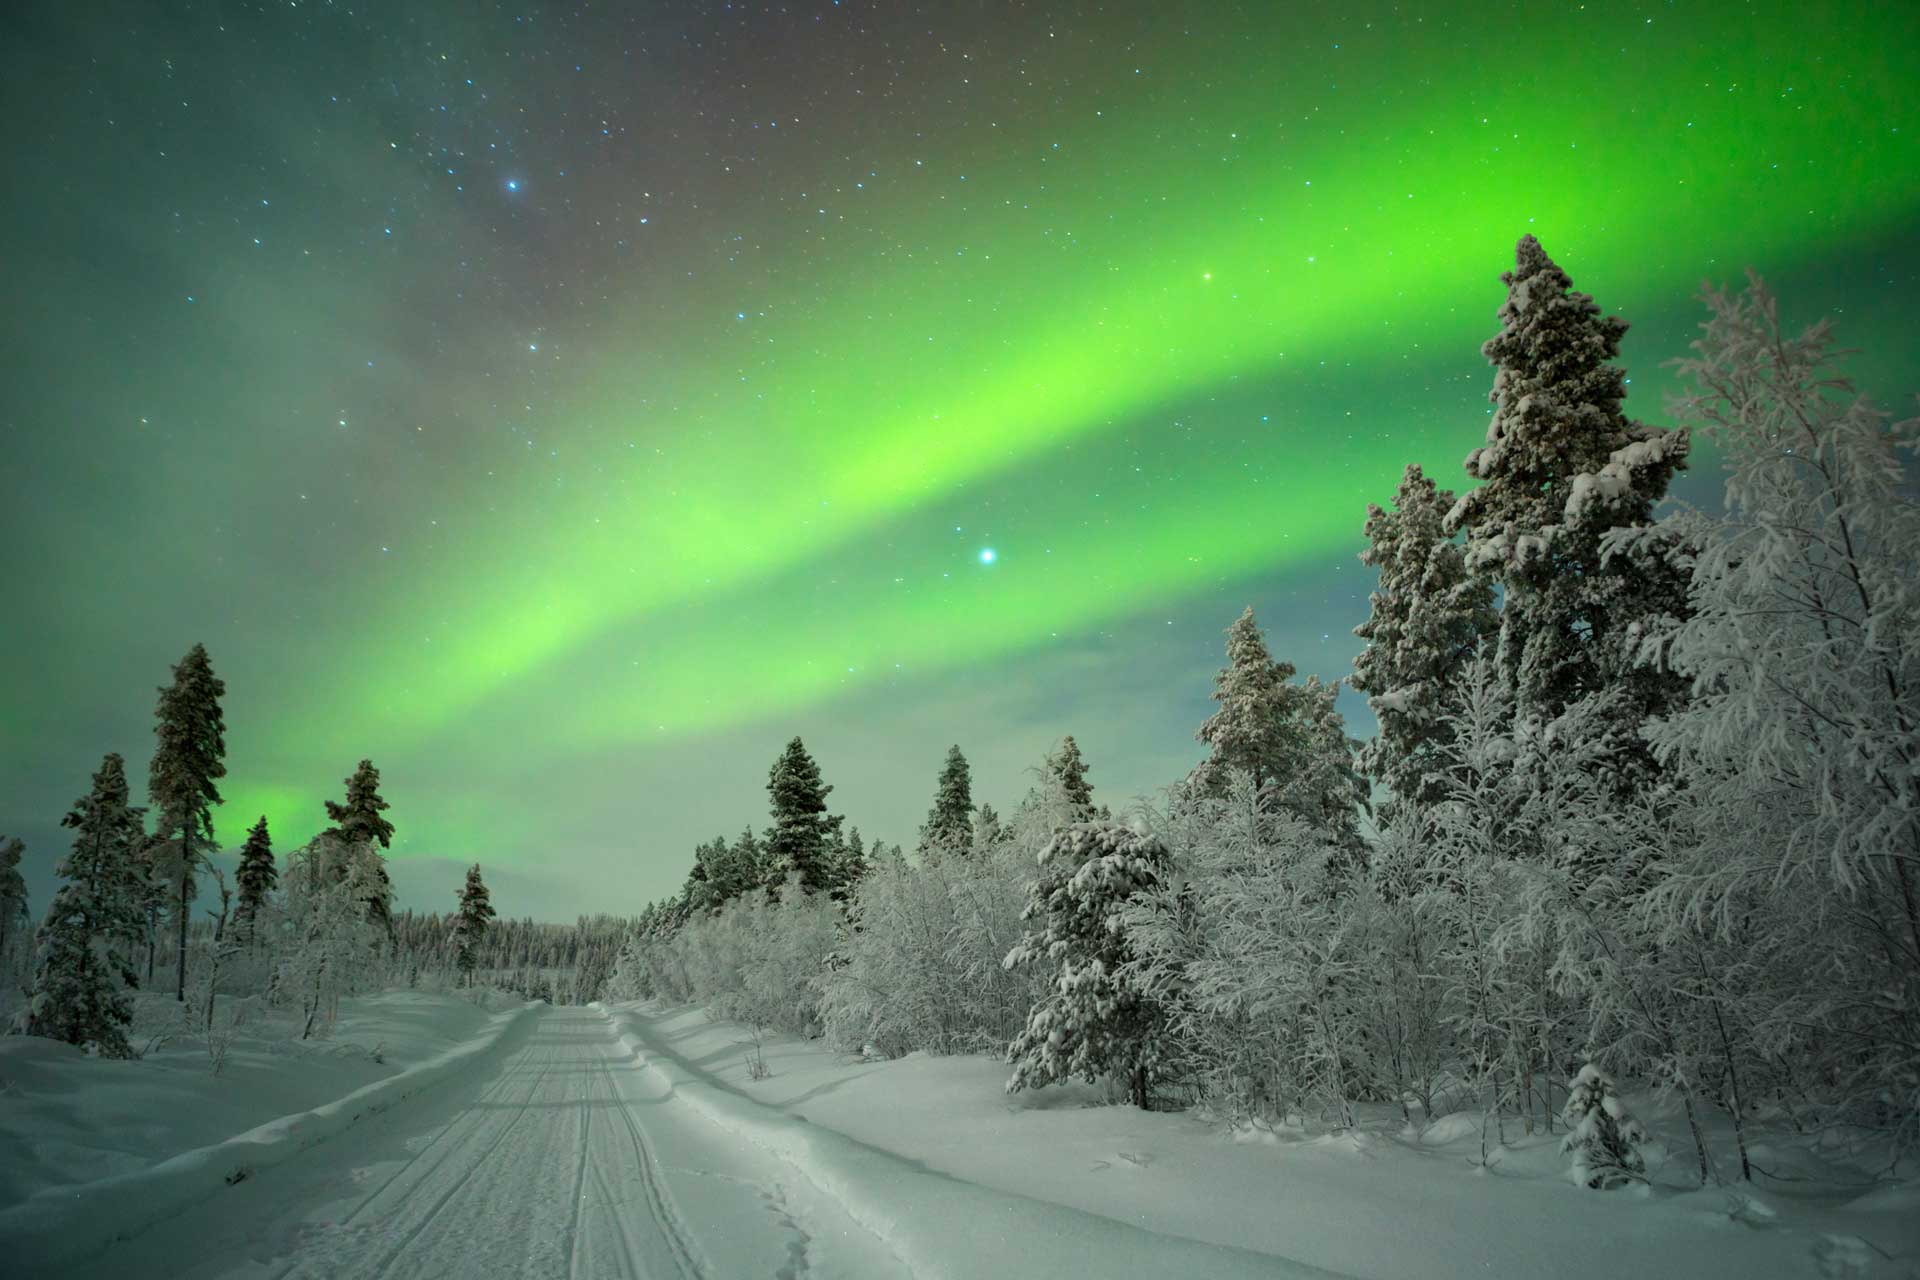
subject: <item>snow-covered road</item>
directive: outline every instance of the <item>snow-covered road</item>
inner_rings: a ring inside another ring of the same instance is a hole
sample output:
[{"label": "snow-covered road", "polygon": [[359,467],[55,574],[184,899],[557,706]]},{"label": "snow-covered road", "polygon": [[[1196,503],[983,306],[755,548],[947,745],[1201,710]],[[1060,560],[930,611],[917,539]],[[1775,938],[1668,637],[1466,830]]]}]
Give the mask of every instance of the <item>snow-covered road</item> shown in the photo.
[{"label": "snow-covered road", "polygon": [[490,1065],[381,1115],[288,1163],[268,1170],[91,1260],[79,1274],[202,1277],[570,1277],[894,1276],[906,1271],[898,1257],[783,1161],[730,1137],[675,1100],[672,1087],[620,1048],[612,1023],[597,1009],[556,1008],[526,1021]]}]

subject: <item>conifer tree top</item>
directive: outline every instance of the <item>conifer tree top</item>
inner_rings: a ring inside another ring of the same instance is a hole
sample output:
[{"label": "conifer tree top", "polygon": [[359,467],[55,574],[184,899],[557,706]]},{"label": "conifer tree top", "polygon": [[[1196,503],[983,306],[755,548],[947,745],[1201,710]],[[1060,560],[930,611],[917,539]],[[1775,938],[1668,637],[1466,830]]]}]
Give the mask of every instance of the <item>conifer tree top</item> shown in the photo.
[{"label": "conifer tree top", "polygon": [[1624,415],[1625,373],[1615,362],[1628,324],[1617,316],[1602,316],[1591,295],[1573,290],[1571,280],[1530,234],[1519,240],[1516,269],[1501,274],[1509,292],[1497,315],[1502,329],[1481,348],[1497,370],[1490,398],[1495,408],[1483,445],[1467,455],[1464,469],[1482,485],[1462,496],[1447,517],[1446,530],[1472,530],[1475,564],[1521,563],[1543,557],[1556,531],[1579,516],[1590,500],[1601,499],[1611,524],[1644,524],[1674,471],[1685,465],[1686,437],[1633,422]]},{"label": "conifer tree top", "polygon": [[161,834],[168,835],[185,830],[190,840],[214,840],[210,807],[222,802],[215,780],[224,776],[224,721],[219,699],[225,695],[225,684],[214,673],[205,647],[197,643],[173,669],[173,682],[159,690],[155,728],[157,747],[151,763],[149,790]]},{"label": "conifer tree top", "polygon": [[963,849],[970,839],[974,804],[971,798],[970,767],[958,744],[949,748],[938,780],[935,801],[921,830],[920,849],[923,853],[936,846]]},{"label": "conifer tree top", "polygon": [[383,847],[389,847],[394,830],[393,824],[380,815],[390,806],[378,793],[380,775],[369,759],[362,759],[353,774],[345,780],[347,790],[345,803],[326,801],[325,808],[329,819],[335,823],[337,836],[349,843],[376,842]]}]

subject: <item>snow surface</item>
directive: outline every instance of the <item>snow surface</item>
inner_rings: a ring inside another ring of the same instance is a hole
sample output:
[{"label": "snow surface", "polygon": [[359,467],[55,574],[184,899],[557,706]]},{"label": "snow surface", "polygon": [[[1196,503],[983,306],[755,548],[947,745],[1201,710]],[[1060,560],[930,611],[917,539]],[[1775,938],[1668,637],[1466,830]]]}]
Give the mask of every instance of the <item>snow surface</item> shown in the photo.
[{"label": "snow surface", "polygon": [[[24,1082],[0,1092],[10,1186],[63,1170],[65,1180],[0,1210],[0,1270],[11,1276],[804,1276],[1344,1276],[1907,1275],[1920,1250],[1916,1197],[1907,1185],[1872,1185],[1837,1151],[1761,1143],[1755,1159],[1796,1180],[1756,1191],[1685,1190],[1687,1151],[1648,1146],[1653,1186],[1602,1194],[1569,1186],[1556,1135],[1518,1139],[1480,1170],[1478,1117],[1445,1117],[1417,1139],[1382,1111],[1348,1135],[1239,1140],[1190,1116],[1103,1105],[1102,1091],[1078,1085],[1005,1095],[1005,1064],[977,1056],[866,1061],[778,1035],[759,1039],[770,1077],[751,1078],[752,1032],[687,1007],[528,1008],[492,1015],[444,997],[406,995],[355,1001],[341,1027],[382,1022],[411,1068],[222,1143],[128,1173],[125,1161],[200,1140],[238,1105],[179,1083],[164,1063],[100,1063],[20,1038],[0,1043],[0,1076]],[[109,1113],[134,1117],[143,1087],[166,1114],[132,1137],[91,1128]],[[116,1153],[95,1163],[116,1176],[78,1185],[85,1134]],[[15,1167],[13,1152],[58,1131],[68,1153]],[[329,1064],[349,1089],[363,1067],[342,1055]],[[152,1082],[98,1074],[107,1067],[151,1074]],[[431,1051],[464,1029],[464,1044]]]}]

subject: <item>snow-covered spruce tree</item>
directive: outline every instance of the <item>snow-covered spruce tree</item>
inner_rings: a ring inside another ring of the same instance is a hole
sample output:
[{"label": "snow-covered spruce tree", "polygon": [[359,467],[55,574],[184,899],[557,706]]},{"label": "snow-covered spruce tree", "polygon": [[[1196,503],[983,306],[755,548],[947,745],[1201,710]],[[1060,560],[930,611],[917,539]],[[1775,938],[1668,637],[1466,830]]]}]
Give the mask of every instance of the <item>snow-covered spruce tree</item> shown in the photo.
[{"label": "snow-covered spruce tree", "polygon": [[938,779],[934,803],[921,830],[917,851],[923,859],[931,852],[951,852],[964,854],[971,843],[973,805],[968,762],[957,744],[950,747]]},{"label": "snow-covered spruce tree", "polygon": [[463,887],[459,893],[457,911],[453,932],[456,946],[456,968],[470,985],[478,959],[478,950],[485,938],[489,924],[497,914],[490,901],[490,894],[482,879],[478,863],[468,869]]},{"label": "snow-covered spruce tree", "polygon": [[1029,931],[1009,950],[1005,966],[1042,964],[1052,968],[1052,991],[1033,1011],[1007,1052],[1014,1069],[1006,1085],[1009,1092],[1079,1076],[1093,1083],[1108,1076],[1124,1081],[1134,1105],[1146,1109],[1167,1017],[1124,973],[1133,953],[1122,924],[1122,911],[1134,896],[1159,884],[1168,867],[1168,851],[1159,839],[1110,820],[1077,823],[1059,831],[1039,855],[1040,876],[1032,885],[1023,918],[1030,922]]},{"label": "snow-covered spruce tree", "polygon": [[1591,1189],[1606,1189],[1627,1181],[1644,1180],[1647,1169],[1638,1145],[1646,1140],[1646,1132],[1619,1099],[1613,1079],[1591,1062],[1583,1066],[1574,1080],[1562,1114],[1570,1128],[1561,1149],[1572,1155],[1571,1175],[1577,1184]]},{"label": "snow-covered spruce tree", "polygon": [[34,988],[27,1012],[27,1032],[89,1048],[103,1057],[132,1057],[124,1032],[133,1012],[125,988],[138,986],[132,951],[143,935],[146,888],[135,856],[144,836],[141,808],[130,806],[123,758],[109,753],[94,776],[91,789],[61,821],[76,832],[73,848],[56,869],[62,880],[38,933]]},{"label": "snow-covered spruce tree", "polygon": [[1250,606],[1227,631],[1227,666],[1217,675],[1214,698],[1220,705],[1195,734],[1211,751],[1195,770],[1191,782],[1196,791],[1220,791],[1234,772],[1246,772],[1273,803],[1330,832],[1355,856],[1359,848],[1357,822],[1367,803],[1367,784],[1355,767],[1353,748],[1334,705],[1339,685],[1323,685],[1315,676],[1300,684],[1293,684],[1294,667],[1271,658]]},{"label": "snow-covered spruce tree", "polygon": [[262,815],[250,830],[241,851],[236,876],[239,892],[234,921],[236,936],[242,944],[252,945],[261,908],[278,883],[278,871],[273,854],[266,816]]},{"label": "snow-covered spruce tree", "polygon": [[26,952],[30,921],[26,885],[18,868],[26,846],[18,837],[0,836],[0,984],[11,986],[13,978],[21,971],[20,956]]},{"label": "snow-covered spruce tree", "polygon": [[177,1000],[185,1001],[187,932],[198,864],[215,842],[211,808],[222,801],[215,782],[224,775],[224,721],[219,699],[225,694],[225,683],[214,675],[205,647],[197,643],[173,669],[173,683],[160,690],[155,729],[157,745],[150,767],[149,794],[159,838],[177,840],[179,848],[169,874],[170,897],[177,924]]},{"label": "snow-covered spruce tree", "polygon": [[[327,817],[336,825],[329,832],[341,846],[365,850],[368,872],[363,904],[370,920],[387,933],[391,930],[391,883],[384,861],[375,848],[390,848],[394,825],[382,815],[390,806],[379,793],[380,773],[369,759],[363,759],[346,781],[345,802],[325,801]],[[347,865],[336,859],[333,863],[337,870]]]},{"label": "snow-covered spruce tree", "polygon": [[803,892],[810,894],[832,889],[832,874],[828,853],[831,835],[837,833],[843,818],[826,814],[826,796],[834,789],[822,781],[820,770],[798,736],[791,740],[770,769],[768,785],[772,822],[766,838],[770,887],[775,889],[789,874],[796,876]]},{"label": "snow-covered spruce tree", "polygon": [[1616,788],[1631,791],[1643,783],[1653,764],[1637,731],[1647,718],[1672,710],[1685,688],[1670,675],[1636,660],[1642,636],[1667,627],[1685,610],[1684,578],[1670,545],[1649,537],[1634,555],[1603,555],[1602,540],[1612,530],[1647,526],[1674,473],[1685,466],[1690,437],[1630,420],[1624,413],[1625,373],[1615,363],[1626,322],[1602,315],[1590,295],[1573,291],[1570,280],[1530,234],[1519,241],[1516,269],[1501,275],[1509,293],[1498,314],[1502,329],[1481,348],[1496,370],[1491,399],[1495,407],[1484,444],[1468,455],[1464,467],[1479,484],[1459,498],[1444,520],[1445,533],[1465,530],[1467,568],[1496,582],[1503,591],[1497,652],[1502,676],[1515,691],[1518,718],[1549,722],[1581,698],[1607,689],[1614,694],[1605,771]]},{"label": "snow-covered spruce tree", "polygon": [[[1741,296],[1706,290],[1710,321],[1680,370],[1697,388],[1676,410],[1720,449],[1728,471],[1724,515],[1685,517],[1687,537],[1696,547],[1687,620],[1650,652],[1692,683],[1692,701],[1648,730],[1661,763],[1688,776],[1699,837],[1651,894],[1651,907],[1672,931],[1699,926],[1730,947],[1785,958],[1769,965],[1748,1059],[1782,1062],[1827,1114],[1920,1136],[1920,878],[1920,520],[1914,461],[1920,442],[1920,417],[1892,422],[1835,372],[1830,327],[1824,321],[1793,337],[1782,332],[1774,299],[1757,276]],[[1787,899],[1792,911],[1764,909]]]},{"label": "snow-covered spruce tree", "polygon": [[1446,746],[1444,710],[1451,704],[1463,665],[1475,655],[1483,637],[1494,635],[1498,625],[1489,578],[1468,573],[1462,547],[1445,532],[1445,516],[1454,504],[1453,492],[1438,488],[1416,464],[1407,466],[1390,510],[1369,504],[1364,532],[1368,545],[1358,558],[1380,576],[1370,600],[1370,617],[1353,633],[1367,643],[1355,659],[1351,686],[1367,696],[1380,728],[1360,753],[1362,769],[1405,803],[1431,803],[1439,795],[1439,783],[1428,778],[1437,768],[1435,755]]}]

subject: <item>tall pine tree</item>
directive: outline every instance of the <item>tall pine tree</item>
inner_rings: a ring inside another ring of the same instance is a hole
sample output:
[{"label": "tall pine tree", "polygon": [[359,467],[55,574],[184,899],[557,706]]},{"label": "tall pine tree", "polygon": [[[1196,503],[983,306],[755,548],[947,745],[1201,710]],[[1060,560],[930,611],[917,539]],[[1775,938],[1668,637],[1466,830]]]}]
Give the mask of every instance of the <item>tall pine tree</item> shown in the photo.
[{"label": "tall pine tree", "polygon": [[277,885],[278,873],[272,849],[266,816],[262,815],[250,831],[241,851],[236,874],[239,896],[235,917],[236,935],[244,944],[253,942],[259,911],[267,896]]},{"label": "tall pine tree", "polygon": [[142,809],[131,806],[122,756],[109,753],[94,776],[91,789],[63,819],[62,825],[77,831],[72,850],[56,869],[62,880],[39,932],[34,990],[28,1009],[27,1032],[94,1049],[102,1057],[133,1057],[124,1033],[133,1013],[126,989],[138,985],[132,950],[143,935],[146,887],[136,855],[144,839]]},{"label": "tall pine tree", "polygon": [[465,882],[459,894],[454,933],[457,948],[456,961],[459,972],[470,981],[477,963],[476,949],[486,934],[489,923],[497,914],[490,902],[490,894],[482,879],[480,866],[476,862],[467,872]]},{"label": "tall pine tree", "polygon": [[829,858],[830,837],[838,831],[842,818],[826,814],[826,797],[833,787],[823,783],[819,769],[798,736],[792,739],[770,769],[768,785],[772,823],[766,841],[771,885],[776,884],[789,874],[796,875],[804,892],[811,894],[832,888],[833,872]]},{"label": "tall pine tree", "polygon": [[1455,495],[1436,486],[1416,464],[1407,467],[1390,510],[1369,504],[1364,532],[1368,543],[1359,560],[1380,574],[1370,601],[1370,616],[1354,633],[1367,643],[1355,660],[1351,686],[1367,696],[1380,728],[1362,751],[1361,766],[1397,797],[1426,807],[1437,801],[1443,788],[1432,774],[1442,767],[1448,732],[1447,709],[1453,705],[1463,669],[1498,624],[1490,581],[1467,573],[1463,548],[1445,532],[1445,518]]},{"label": "tall pine tree", "polygon": [[177,919],[177,999],[184,1002],[189,904],[194,894],[196,867],[215,839],[211,808],[222,801],[215,781],[224,776],[224,720],[219,700],[225,693],[224,683],[214,675],[205,647],[197,643],[173,669],[173,684],[161,689],[156,714],[157,747],[150,766],[149,794],[156,818],[156,836],[178,841],[178,852],[170,867],[169,888]]},{"label": "tall pine tree", "polygon": [[971,797],[969,764],[957,743],[950,748],[938,779],[935,801],[921,830],[918,851],[923,856],[935,851],[965,853],[971,841],[972,814],[975,807]]},{"label": "tall pine tree", "polygon": [[1635,652],[1648,625],[1664,626],[1685,611],[1685,574],[1661,554],[1603,556],[1602,541],[1610,531],[1645,526],[1689,452],[1689,435],[1632,421],[1624,414],[1625,373],[1615,362],[1627,324],[1617,317],[1603,317],[1590,295],[1574,291],[1570,280],[1530,234],[1519,241],[1516,270],[1501,275],[1509,293],[1498,314],[1502,329],[1482,347],[1496,371],[1491,399],[1496,407],[1483,445],[1467,456],[1465,470],[1480,484],[1459,499],[1445,519],[1445,532],[1465,531],[1467,566],[1503,589],[1497,657],[1521,718],[1550,722],[1583,697],[1604,693],[1614,700],[1613,783],[1625,787],[1652,762],[1637,736],[1640,723],[1675,706],[1684,691],[1678,679],[1639,664]]},{"label": "tall pine tree", "polygon": [[[325,801],[328,818],[336,824],[328,833],[349,850],[360,849],[371,859],[373,886],[366,900],[368,918],[390,932],[392,927],[391,910],[391,882],[383,859],[374,847],[390,848],[394,825],[382,815],[390,806],[379,793],[380,773],[369,759],[362,759],[353,774],[345,779],[346,797],[344,803]],[[335,869],[343,877],[347,870],[343,863]]]}]

